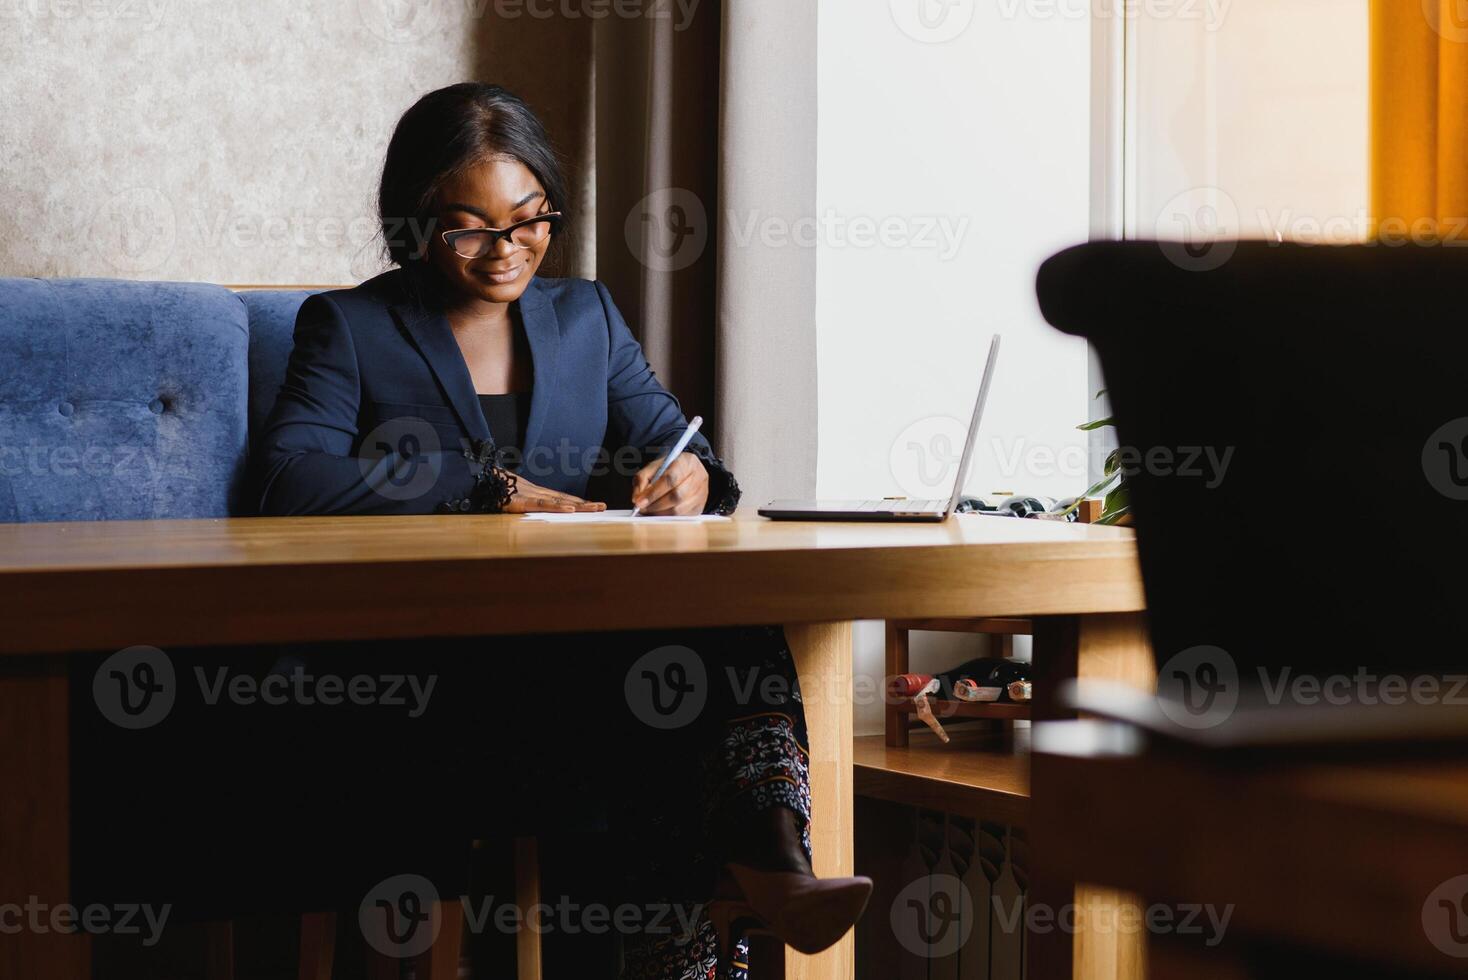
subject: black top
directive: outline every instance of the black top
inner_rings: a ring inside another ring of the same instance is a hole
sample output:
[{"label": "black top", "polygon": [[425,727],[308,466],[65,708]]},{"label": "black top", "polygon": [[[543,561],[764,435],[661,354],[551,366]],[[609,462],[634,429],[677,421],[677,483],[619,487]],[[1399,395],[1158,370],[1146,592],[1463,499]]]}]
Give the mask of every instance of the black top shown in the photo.
[{"label": "black top", "polygon": [[529,392],[517,392],[505,394],[477,395],[480,406],[497,448],[504,449],[514,449],[516,453],[523,453],[531,397]]}]

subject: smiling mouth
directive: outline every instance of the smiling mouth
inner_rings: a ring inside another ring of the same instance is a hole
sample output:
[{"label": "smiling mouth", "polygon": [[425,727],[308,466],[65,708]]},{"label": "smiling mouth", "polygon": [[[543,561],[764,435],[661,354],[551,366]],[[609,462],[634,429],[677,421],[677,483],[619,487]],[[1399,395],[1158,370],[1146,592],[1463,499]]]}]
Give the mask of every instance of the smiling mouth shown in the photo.
[{"label": "smiling mouth", "polygon": [[509,269],[500,271],[486,270],[482,273],[483,277],[493,284],[507,284],[515,281],[523,274],[526,264],[519,264]]}]

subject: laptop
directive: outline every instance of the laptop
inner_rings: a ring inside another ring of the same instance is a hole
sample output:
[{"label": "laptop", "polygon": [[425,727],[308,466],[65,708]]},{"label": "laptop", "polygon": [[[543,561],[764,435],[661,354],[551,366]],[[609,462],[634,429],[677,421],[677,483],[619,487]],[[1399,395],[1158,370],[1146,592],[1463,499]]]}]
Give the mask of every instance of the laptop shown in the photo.
[{"label": "laptop", "polygon": [[829,521],[933,522],[943,521],[955,511],[968,476],[982,415],[993,377],[1001,338],[997,334],[992,338],[987,360],[952,492],[948,498],[927,500],[902,498],[891,498],[872,500],[821,500],[777,499],[760,508],[757,514],[774,520]]}]

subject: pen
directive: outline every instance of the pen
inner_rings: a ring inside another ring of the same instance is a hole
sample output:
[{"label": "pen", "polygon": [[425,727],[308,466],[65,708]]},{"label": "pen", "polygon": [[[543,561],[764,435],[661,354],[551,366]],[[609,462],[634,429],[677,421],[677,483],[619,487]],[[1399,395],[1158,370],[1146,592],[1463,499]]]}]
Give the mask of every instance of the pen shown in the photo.
[{"label": "pen", "polygon": [[[689,424],[686,430],[672,448],[650,482],[649,487],[655,484],[666,472],[671,465],[684,450],[702,424],[703,420],[701,416],[695,416]],[[639,508],[635,507],[630,515],[634,517],[639,515]]]}]

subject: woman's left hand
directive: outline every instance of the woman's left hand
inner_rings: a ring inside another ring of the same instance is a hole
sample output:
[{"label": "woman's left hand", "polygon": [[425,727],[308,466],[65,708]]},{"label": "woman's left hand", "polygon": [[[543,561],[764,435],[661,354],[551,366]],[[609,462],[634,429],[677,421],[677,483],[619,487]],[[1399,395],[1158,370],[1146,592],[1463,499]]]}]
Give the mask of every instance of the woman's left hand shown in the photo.
[{"label": "woman's left hand", "polygon": [[709,494],[709,479],[707,469],[694,453],[684,453],[675,460],[664,475],[655,484],[651,482],[665,457],[660,457],[641,469],[635,476],[632,488],[632,501],[641,513],[657,516],[702,514]]}]

